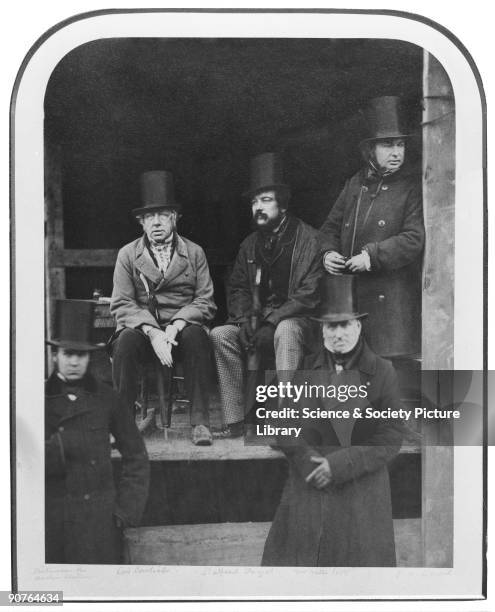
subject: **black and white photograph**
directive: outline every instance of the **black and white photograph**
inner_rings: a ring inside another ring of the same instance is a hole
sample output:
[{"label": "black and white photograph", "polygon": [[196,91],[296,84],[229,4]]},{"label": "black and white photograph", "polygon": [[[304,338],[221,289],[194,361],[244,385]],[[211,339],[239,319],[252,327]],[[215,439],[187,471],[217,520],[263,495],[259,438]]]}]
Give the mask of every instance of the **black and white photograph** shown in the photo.
[{"label": "black and white photograph", "polygon": [[381,12],[114,12],[83,16],[59,27],[36,46],[16,86],[13,123],[14,325],[15,564],[18,590],[62,592],[66,601],[144,601],[284,599],[480,599],[486,594],[484,494],[486,449],[484,271],[483,100],[472,65],[451,38],[420,19]]}]

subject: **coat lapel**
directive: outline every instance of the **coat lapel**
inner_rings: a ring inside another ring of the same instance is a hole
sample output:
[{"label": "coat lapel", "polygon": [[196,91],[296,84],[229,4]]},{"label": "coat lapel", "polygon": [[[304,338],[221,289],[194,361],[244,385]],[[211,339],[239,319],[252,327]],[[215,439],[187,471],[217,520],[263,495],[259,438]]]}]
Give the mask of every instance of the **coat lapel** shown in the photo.
[{"label": "coat lapel", "polygon": [[188,273],[186,270],[188,266],[188,253],[187,248],[183,240],[177,235],[177,244],[172,258],[164,276],[160,273],[160,280],[156,290],[164,288],[172,281],[184,272],[187,277]]},{"label": "coat lapel", "polygon": [[[322,347],[315,359],[313,366],[314,370],[319,370],[324,373],[325,385],[334,385],[338,387],[340,385],[353,385],[360,386],[361,382],[360,372],[370,375],[374,374],[376,365],[376,358],[363,339],[363,345],[361,352],[352,369],[344,370],[338,375],[330,365],[326,357],[325,349]],[[361,399],[357,398],[344,402],[339,402],[337,398],[328,398],[323,402],[325,410],[331,410],[340,409],[349,411],[351,416],[347,419],[329,419],[330,424],[336,435],[342,447],[347,447],[351,445],[352,434],[356,420],[353,415],[354,408],[365,408],[369,403],[367,398]]]},{"label": "coat lapel", "polygon": [[144,238],[142,238],[138,243],[136,250],[135,268],[156,285],[159,285],[163,279],[163,276],[161,272],[154,263],[148,251],[145,247]]}]

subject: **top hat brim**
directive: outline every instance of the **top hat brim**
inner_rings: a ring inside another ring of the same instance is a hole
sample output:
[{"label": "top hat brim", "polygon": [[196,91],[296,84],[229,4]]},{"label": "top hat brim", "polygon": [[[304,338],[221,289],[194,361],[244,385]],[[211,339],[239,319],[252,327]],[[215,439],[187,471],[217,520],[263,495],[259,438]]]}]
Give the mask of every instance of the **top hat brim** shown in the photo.
[{"label": "top hat brim", "polygon": [[309,317],[312,319],[321,322],[330,322],[337,323],[346,321],[351,320],[364,318],[368,316],[368,313],[330,313],[326,314],[322,313],[322,314]]},{"label": "top hat brim", "polygon": [[174,202],[164,204],[159,204],[149,205],[142,207],[132,209],[133,216],[139,216],[143,215],[148,212],[156,211],[162,209],[173,209],[179,212],[183,209],[180,203]]},{"label": "top hat brim", "polygon": [[359,146],[369,142],[373,142],[382,140],[386,140],[398,138],[412,138],[413,134],[392,133],[390,134],[386,134],[378,135],[371,137],[365,138],[360,141]]},{"label": "top hat brim", "polygon": [[87,352],[104,349],[107,345],[105,343],[97,344],[93,344],[85,342],[72,341],[68,340],[60,340],[56,339],[48,340],[44,341],[49,345],[70,350]]},{"label": "top hat brim", "polygon": [[247,199],[261,192],[279,189],[286,189],[290,194],[290,188],[287,184],[281,183],[274,183],[260,186],[253,189],[248,189],[242,193],[242,197]]}]

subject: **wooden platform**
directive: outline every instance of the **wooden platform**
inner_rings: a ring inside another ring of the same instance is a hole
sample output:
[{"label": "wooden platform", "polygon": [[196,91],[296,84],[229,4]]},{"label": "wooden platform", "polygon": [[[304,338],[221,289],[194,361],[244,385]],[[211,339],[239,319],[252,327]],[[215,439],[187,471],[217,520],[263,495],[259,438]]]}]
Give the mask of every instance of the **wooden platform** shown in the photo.
[{"label": "wooden platform", "polygon": [[[271,522],[249,523],[234,523],[183,525],[127,529],[125,533],[126,546],[130,563],[142,565],[230,566],[260,566],[263,549]],[[421,567],[421,519],[395,519],[394,523],[397,563],[399,567]]]}]

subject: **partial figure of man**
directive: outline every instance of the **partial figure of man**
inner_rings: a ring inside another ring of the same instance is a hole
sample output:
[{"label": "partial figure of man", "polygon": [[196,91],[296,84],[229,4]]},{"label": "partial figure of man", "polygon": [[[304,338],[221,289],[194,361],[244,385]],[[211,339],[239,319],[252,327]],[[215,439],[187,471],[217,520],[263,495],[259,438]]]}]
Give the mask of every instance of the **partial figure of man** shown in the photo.
[{"label": "partial figure of man", "polygon": [[217,310],[213,299],[213,286],[205,254],[201,247],[176,233],[181,207],[175,198],[172,173],[166,171],[148,171],[141,176],[142,206],[132,211],[143,228],[143,236],[124,246],[119,252],[114,272],[113,289],[110,309],[116,320],[117,328],[110,347],[112,353],[114,387],[119,391],[128,410],[132,413],[138,393],[138,378],[142,364],[156,360],[170,369],[178,358],[182,359],[186,394],[191,406],[192,441],[199,445],[211,445],[212,438],[209,428],[209,408],[208,401],[211,376],[211,350],[207,328]]},{"label": "partial figure of man", "polygon": [[213,329],[211,334],[218,374],[225,435],[234,437],[242,435],[245,414],[252,408],[245,395],[252,397],[247,388],[252,386],[250,380],[255,370],[277,370],[280,376],[287,377],[300,366],[305,353],[311,345],[314,324],[309,318],[319,303],[318,282],[323,272],[321,257],[322,253],[319,232],[289,213],[290,188],[284,181],[281,160],[277,153],[258,154],[251,162],[250,187],[244,194],[251,206],[254,231],[241,244],[227,290],[228,319],[225,325]]},{"label": "partial figure of man", "polygon": [[[317,319],[321,324],[320,344],[315,353],[307,357],[294,383],[313,388],[311,396],[302,398],[295,408],[300,411],[298,418],[284,425],[296,425],[299,435],[289,437],[279,436],[276,441],[289,460],[289,476],[265,544],[262,564],[266,566],[390,567],[396,564],[390,485],[387,466],[399,452],[403,436],[403,426],[399,411],[402,407],[396,373],[390,362],[376,355],[368,346],[361,334],[361,321],[367,314],[358,311],[354,291],[355,276],[326,276],[322,282],[322,307]],[[376,418],[374,410],[390,412],[391,418]],[[319,397],[313,393],[319,388]]]},{"label": "partial figure of man", "polygon": [[419,354],[421,347],[421,258],[425,237],[422,207],[421,175],[418,170],[404,163],[408,134],[404,131],[399,97],[385,96],[371,100],[367,111],[368,137],[359,144],[366,163],[364,168],[348,180],[321,229],[327,240],[324,264],[326,271],[333,275],[348,273],[358,276],[357,288],[360,307],[369,313],[365,334],[372,349],[382,356],[395,357]]},{"label": "partial figure of man", "polygon": [[[138,526],[147,499],[149,478],[149,464],[144,444],[130,412],[123,409],[118,394],[108,386],[96,380],[88,371],[91,352],[103,346],[96,346],[91,340],[95,302],[81,300],[58,300],[55,304],[55,324],[53,337],[46,341],[54,347],[53,357],[55,368],[45,385],[45,562],[79,564],[123,564],[122,528]],[[116,487],[112,468],[110,435],[114,437],[114,445],[121,455],[120,476]]]}]

